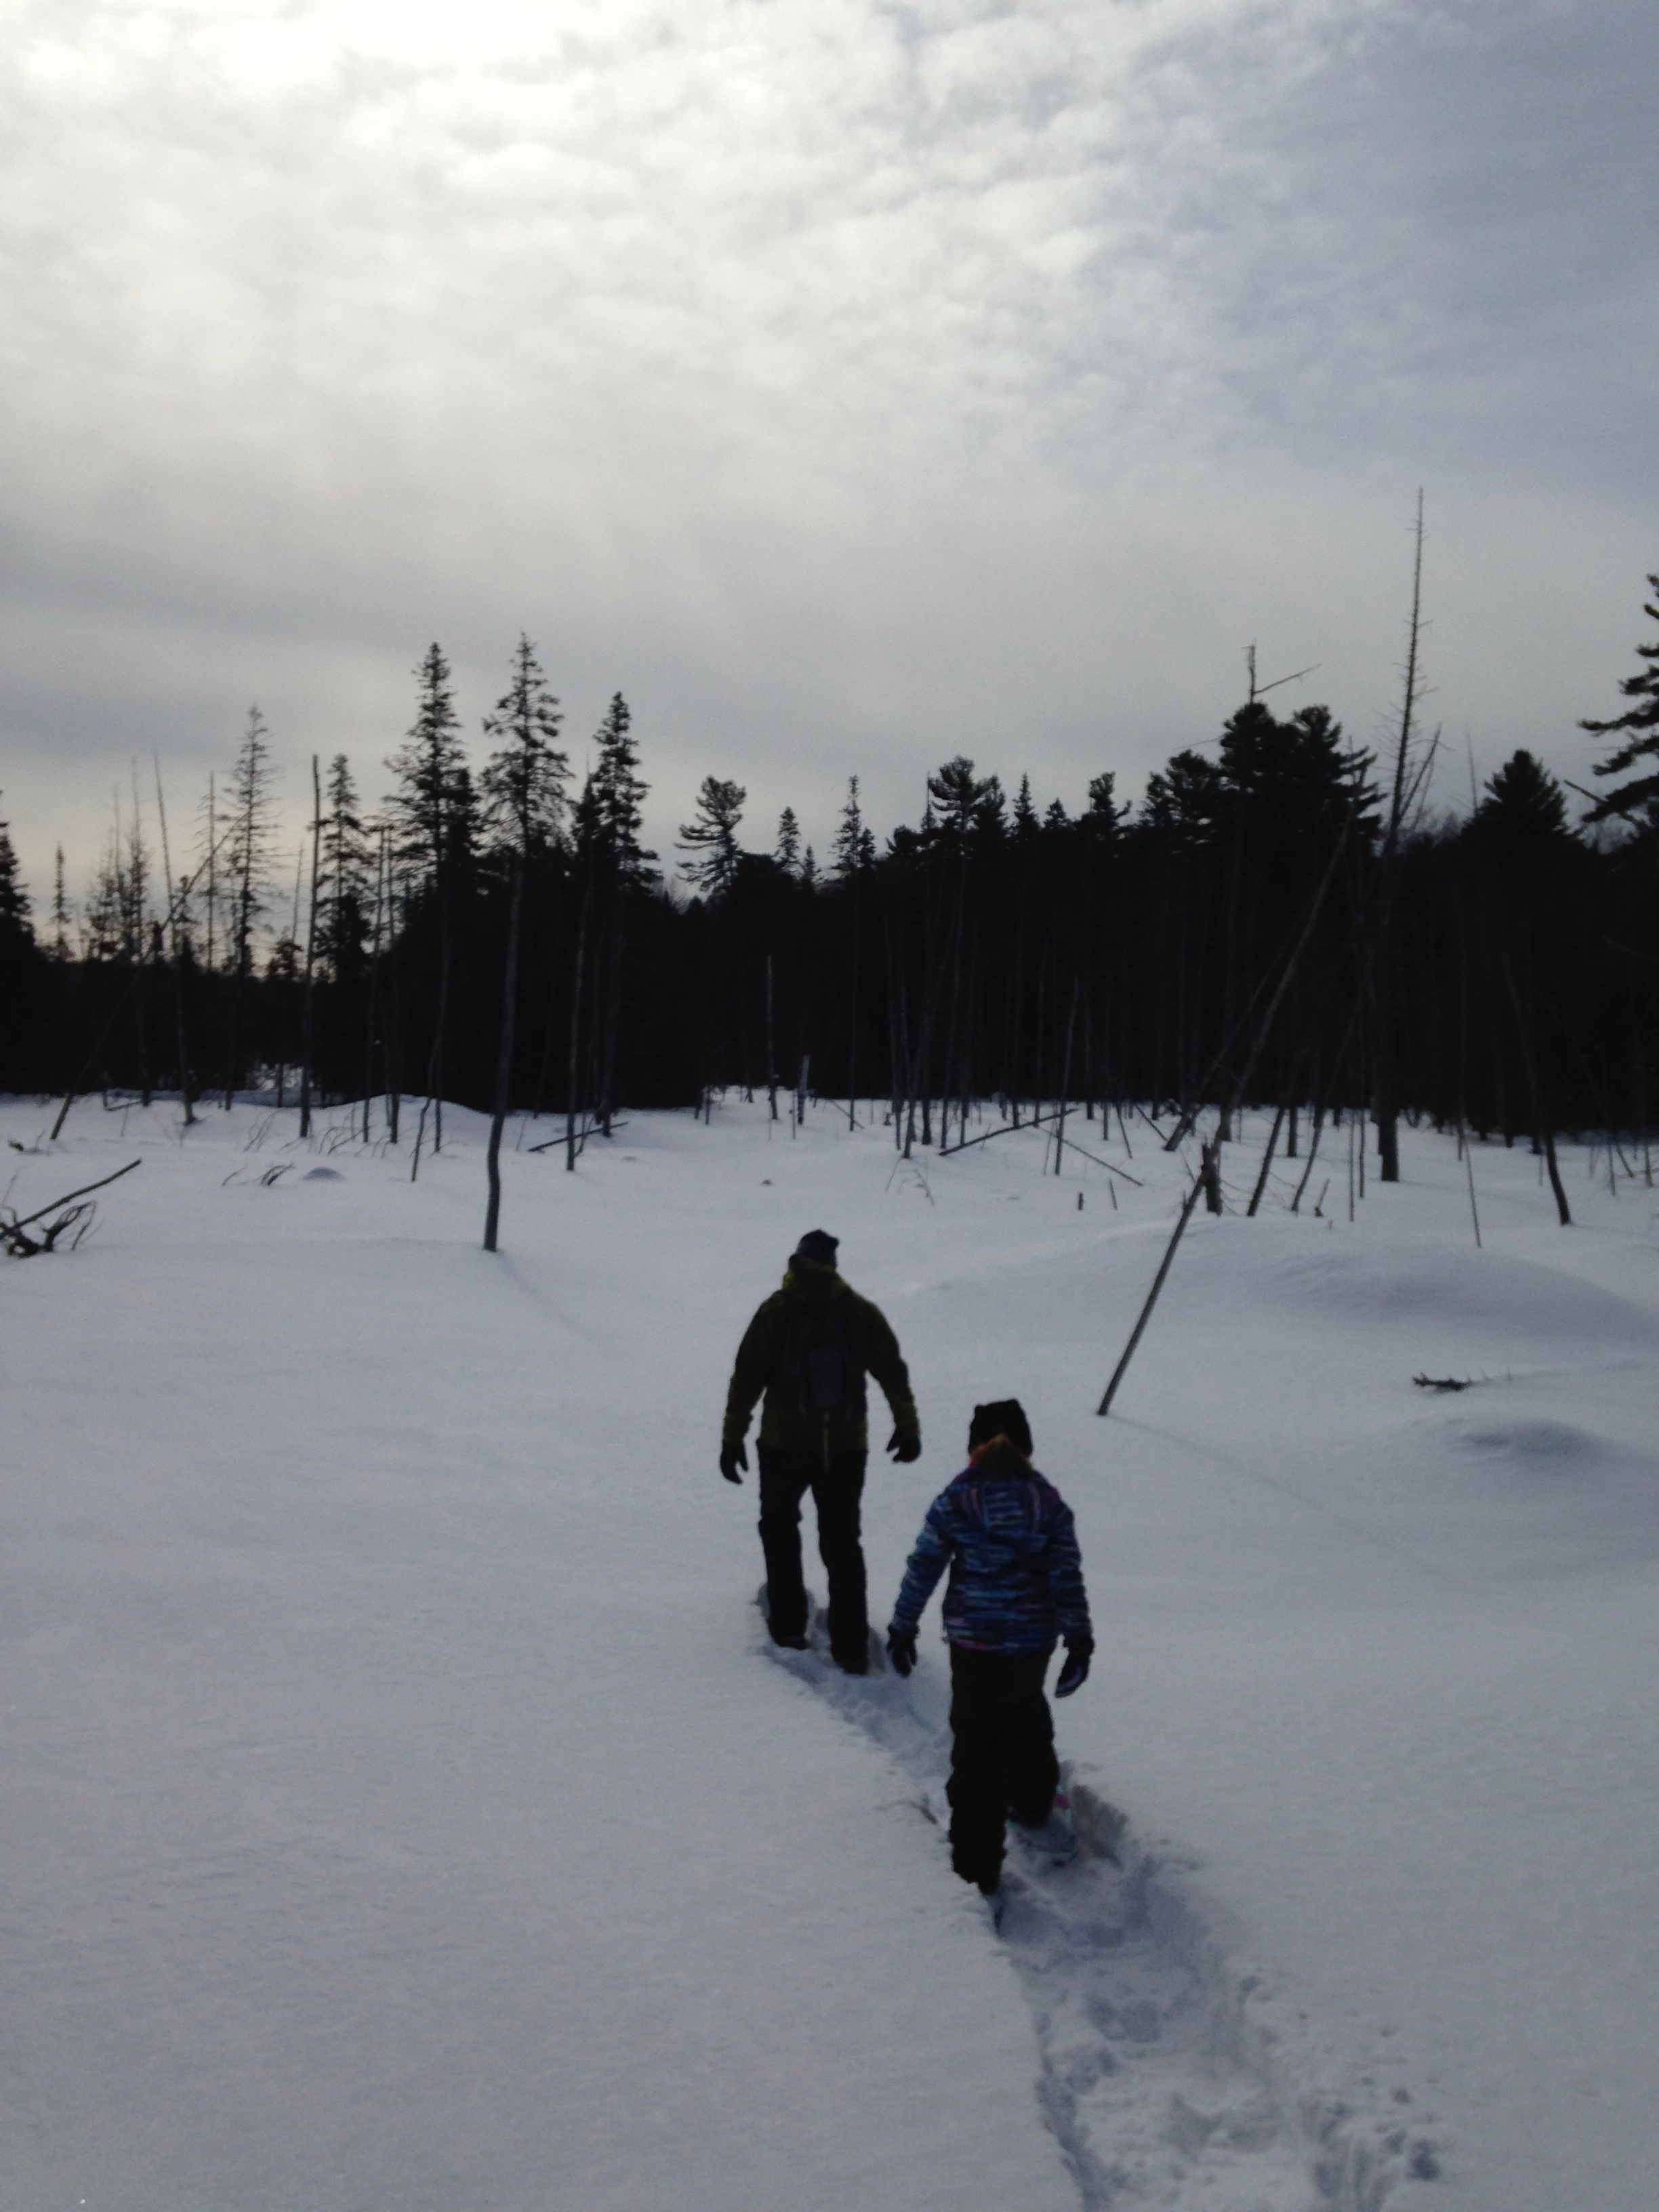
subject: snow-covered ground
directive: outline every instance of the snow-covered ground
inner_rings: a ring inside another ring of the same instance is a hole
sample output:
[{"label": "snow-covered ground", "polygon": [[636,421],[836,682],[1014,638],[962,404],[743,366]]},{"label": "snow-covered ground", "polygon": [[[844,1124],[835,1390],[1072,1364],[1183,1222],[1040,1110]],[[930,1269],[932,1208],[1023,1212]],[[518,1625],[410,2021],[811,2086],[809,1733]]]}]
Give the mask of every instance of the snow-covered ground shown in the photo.
[{"label": "snow-covered ground", "polygon": [[[1111,1418],[1092,1413],[1168,1236],[1182,1173],[1141,1123],[1073,1133],[1140,1188],[1075,1155],[1053,1176],[1040,1133],[896,1166],[889,1136],[815,1108],[798,1137],[755,1108],[637,1117],[565,1175],[560,1153],[508,1155],[501,1255],[482,1254],[482,1125],[458,1112],[422,1170],[246,1104],[181,1135],[176,1106],[110,1114],[89,1101],[49,1152],[6,1152],[19,1211],[138,1156],[80,1251],[1,1263],[5,1765],[0,2199],[7,2212],[998,2212],[1162,2204],[1186,2212],[1641,2212],[1659,2199],[1659,1430],[1654,1377],[1659,1196],[1564,1156],[1578,1222],[1563,1231],[1527,1152],[1476,1148],[1483,1251],[1453,1146],[1407,1132],[1404,1182],[1346,1210],[1346,1131],[1334,1137],[1326,1218],[1291,1217],[1277,1181],[1258,1219],[1195,1218]],[[758,1626],[753,1491],[721,1483],[714,1460],[731,1352],[802,1231],[821,1224],[900,1332],[923,1414],[921,1464],[872,1460],[866,1517],[874,1608],[884,1617],[926,1502],[954,1470],[974,1400],[1017,1393],[1079,1521],[1100,1644],[1091,1682],[1058,1713],[1091,1849],[1070,1869],[1017,1872],[1002,1935],[949,1871],[937,1824],[945,1668],[931,1613],[917,1675],[849,1683],[817,1654],[774,1655]],[[51,1116],[25,1102],[0,1105],[0,1135],[33,1147]],[[1266,1128],[1252,1122],[1227,1171],[1246,1187]],[[1446,1397],[1413,1389],[1421,1370],[1481,1379]]]}]

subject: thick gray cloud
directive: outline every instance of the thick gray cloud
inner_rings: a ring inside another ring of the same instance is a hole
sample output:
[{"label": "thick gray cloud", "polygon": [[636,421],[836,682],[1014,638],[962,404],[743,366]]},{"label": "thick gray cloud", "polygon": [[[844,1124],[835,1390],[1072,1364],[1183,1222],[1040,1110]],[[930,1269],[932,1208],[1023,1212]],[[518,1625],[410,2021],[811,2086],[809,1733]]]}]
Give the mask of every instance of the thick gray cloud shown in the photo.
[{"label": "thick gray cloud", "polygon": [[580,9],[497,0],[301,0],[262,10],[222,0],[26,0],[12,6],[0,112],[8,612],[0,785],[37,890],[59,836],[84,867],[130,757],[159,749],[184,807],[258,698],[280,742],[296,823],[305,755],[349,751],[371,793],[410,709],[410,666],[431,636],[446,643],[475,724],[527,627],[567,701],[576,750],[618,685],[634,704],[664,838],[711,769],[750,785],[753,832],[787,799],[822,842],[848,770],[860,773],[878,821],[915,813],[926,768],[958,748],[1073,802],[1103,765],[1131,787],[1175,744],[1208,736],[1240,694],[1243,645],[1259,637],[1267,672],[1319,661],[1310,690],[1373,736],[1395,685],[1415,485],[1428,483],[1435,708],[1489,763],[1522,742],[1582,774],[1574,717],[1609,705],[1639,628],[1655,488],[1644,372],[1656,353],[1655,139],[1641,102],[1659,56],[1652,7],[1530,0],[1036,0],[1024,7],[840,0],[593,0]]}]

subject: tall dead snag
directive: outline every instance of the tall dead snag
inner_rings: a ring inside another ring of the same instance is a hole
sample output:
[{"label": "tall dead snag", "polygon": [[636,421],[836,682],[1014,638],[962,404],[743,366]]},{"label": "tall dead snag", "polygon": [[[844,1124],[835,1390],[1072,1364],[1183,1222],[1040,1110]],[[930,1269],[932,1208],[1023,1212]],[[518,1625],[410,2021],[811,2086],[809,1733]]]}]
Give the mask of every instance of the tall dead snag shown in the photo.
[{"label": "tall dead snag", "polygon": [[1553,1125],[1546,1112],[1538,1066],[1534,1033],[1529,1007],[1522,1003],[1508,946],[1500,933],[1496,941],[1500,970],[1515,1021],[1528,1097],[1534,1139],[1545,1158],[1561,1226],[1571,1225],[1571,1211],[1559,1169]]},{"label": "tall dead snag", "polygon": [[169,951],[173,978],[175,1045],[180,1094],[185,1127],[194,1126],[197,1119],[193,1110],[192,1087],[189,1061],[181,921],[188,918],[183,911],[186,889],[182,878],[176,890],[172,877],[169,842],[158,752],[154,757],[159,825],[168,899]]},{"label": "tall dead snag", "polygon": [[315,1033],[315,979],[322,805],[319,757],[313,754],[312,763],[313,812],[311,828],[311,876],[304,959],[301,1053],[300,1136],[303,1139],[310,1135]]},{"label": "tall dead snag", "polygon": [[1416,508],[1413,586],[1400,724],[1395,747],[1389,811],[1375,883],[1366,965],[1374,1028],[1372,1042],[1372,1109],[1376,1126],[1381,1181],[1399,1182],[1399,1077],[1394,1030],[1395,1000],[1391,951],[1404,835],[1432,762],[1434,742],[1420,759],[1414,757],[1417,715],[1422,696],[1420,672],[1422,556],[1424,538],[1424,500],[1419,488]]},{"label": "tall dead snag", "polygon": [[[1108,1415],[1119,1386],[1146,1328],[1172,1264],[1175,1254],[1200,1193],[1206,1188],[1206,1177],[1201,1170],[1194,1178],[1184,1200],[1173,1232],[1160,1266],[1130,1337],[1097,1408],[1098,1416]],[[1205,1146],[1206,1165],[1210,1156],[1210,1147]]]},{"label": "tall dead snag", "polygon": [[482,775],[489,823],[500,836],[509,867],[509,907],[492,1119],[487,1155],[488,1195],[483,1249],[496,1251],[501,1200],[500,1151],[504,1121],[510,1105],[523,909],[527,874],[534,854],[551,846],[558,836],[568,764],[567,756],[554,746],[562,717],[527,636],[522,634],[514,657],[510,687],[484,725],[486,734],[505,741],[489,760]]},{"label": "tall dead snag", "polygon": [[1247,1210],[1247,1218],[1255,1218],[1258,1212],[1286,1111],[1285,1105],[1281,1103],[1276,1111],[1255,1184]]}]

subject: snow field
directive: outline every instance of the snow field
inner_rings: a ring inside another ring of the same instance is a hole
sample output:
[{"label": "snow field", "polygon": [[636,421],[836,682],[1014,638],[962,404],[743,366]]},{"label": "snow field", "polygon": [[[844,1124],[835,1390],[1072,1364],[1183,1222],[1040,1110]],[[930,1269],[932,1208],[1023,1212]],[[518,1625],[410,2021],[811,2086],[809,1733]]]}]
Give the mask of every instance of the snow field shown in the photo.
[{"label": "snow field", "polygon": [[[11,1155],[20,1206],[142,1155],[81,1252],[6,1266],[4,1649],[10,1798],[0,2203],[179,2212],[313,2207],[485,2208],[1172,2205],[1181,2212],[1303,2212],[1316,2204],[1474,2212],[1633,2212],[1652,2197],[1659,1970],[1654,1197],[1569,1176],[1579,1225],[1562,1232],[1526,1153],[1476,1148],[1484,1252],[1450,1144],[1406,1132],[1406,1182],[1346,1212],[1340,1156],[1323,1220],[1287,1215],[1288,1172],[1258,1220],[1195,1218],[1110,1420],[1091,1413],[1168,1237],[1182,1173],[1146,1132],[1083,1140],[1139,1177],[1113,1212],[1097,1166],[1045,1176],[1041,1134],[896,1168],[890,1139],[817,1109],[795,1139],[757,1109],[637,1118],[566,1176],[557,1156],[508,1156],[501,1255],[482,1255],[481,1125],[447,1114],[455,1147],[421,1170],[242,1105],[179,1138],[175,1108],[110,1115],[79,1106],[52,1156]],[[713,1462],[731,1351],[799,1234],[820,1224],[842,1237],[843,1271],[889,1312],[911,1364],[927,1448],[914,1469],[872,1457],[866,1516],[873,1611],[883,1617],[927,1502],[953,1470],[975,1399],[1021,1395],[1043,1466],[1076,1508],[1100,1642],[1093,1676],[1058,1725],[1125,1856],[1021,1880],[998,1940],[916,1808],[943,1773],[944,1662],[930,1613],[916,1676],[858,1684],[758,1656],[754,1492],[722,1485]],[[1411,1388],[1421,1370],[1491,1378],[1444,1399]],[[14,1103],[0,1129],[27,1146],[50,1117]],[[1265,1130],[1226,1155],[1237,1181]]]}]

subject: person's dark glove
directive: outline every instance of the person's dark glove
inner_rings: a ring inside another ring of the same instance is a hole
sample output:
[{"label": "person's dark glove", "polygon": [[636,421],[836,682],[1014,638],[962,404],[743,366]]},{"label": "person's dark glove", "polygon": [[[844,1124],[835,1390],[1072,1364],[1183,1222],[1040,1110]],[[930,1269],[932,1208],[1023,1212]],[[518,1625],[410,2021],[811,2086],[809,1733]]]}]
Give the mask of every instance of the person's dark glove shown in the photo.
[{"label": "person's dark glove", "polygon": [[720,1474],[729,1482],[740,1485],[742,1478],[739,1469],[746,1469],[749,1464],[745,1443],[739,1441],[722,1441],[719,1461]]},{"label": "person's dark glove", "polygon": [[918,1632],[915,1626],[905,1626],[896,1623],[890,1626],[886,1645],[887,1656],[896,1674],[902,1678],[908,1677],[916,1663]]},{"label": "person's dark glove", "polygon": [[1054,1695],[1057,1698],[1069,1697],[1087,1680],[1094,1648],[1093,1639],[1086,1635],[1066,1638],[1066,1662],[1055,1684]]},{"label": "person's dark glove", "polygon": [[886,1448],[898,1463],[911,1463],[921,1456],[921,1445],[919,1435],[904,1435],[896,1427]]}]

